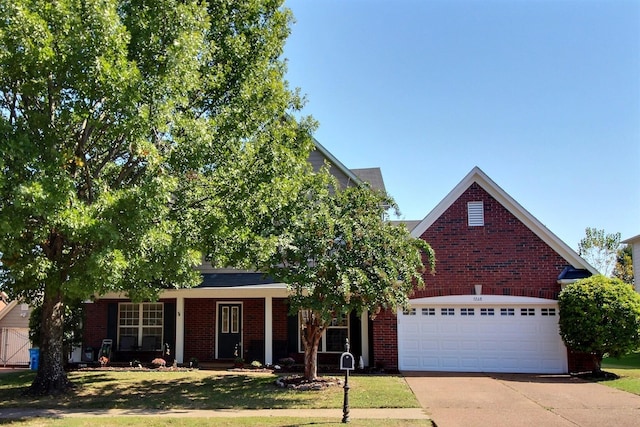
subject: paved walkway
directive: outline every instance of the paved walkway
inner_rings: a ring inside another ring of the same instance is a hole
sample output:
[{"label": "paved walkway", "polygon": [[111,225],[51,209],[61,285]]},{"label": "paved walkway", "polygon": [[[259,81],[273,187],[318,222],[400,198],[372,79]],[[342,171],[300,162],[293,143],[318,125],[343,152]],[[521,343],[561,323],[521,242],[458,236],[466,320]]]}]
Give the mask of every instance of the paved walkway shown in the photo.
[{"label": "paved walkway", "polygon": [[595,427],[610,426],[623,427],[640,426],[640,396],[566,375],[547,375],[483,374],[419,373],[404,372],[405,378],[420,402],[438,427],[487,427],[537,427],[541,426],[562,427]]}]

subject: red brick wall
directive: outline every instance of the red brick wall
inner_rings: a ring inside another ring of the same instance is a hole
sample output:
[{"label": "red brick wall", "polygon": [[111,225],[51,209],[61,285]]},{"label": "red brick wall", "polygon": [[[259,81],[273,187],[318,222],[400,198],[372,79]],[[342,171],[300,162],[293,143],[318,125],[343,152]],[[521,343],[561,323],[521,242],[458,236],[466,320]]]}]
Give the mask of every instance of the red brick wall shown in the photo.
[{"label": "red brick wall", "polygon": [[196,358],[200,361],[210,361],[215,359],[215,339],[216,317],[216,299],[185,299],[184,304],[184,323],[185,327],[184,336],[184,360],[188,361],[192,358]]},{"label": "red brick wall", "polygon": [[[558,254],[476,183],[473,183],[420,237],[429,243],[435,251],[436,261],[436,271],[434,275],[424,272],[425,288],[415,292],[410,298],[473,294],[475,284],[482,284],[482,294],[521,296],[556,299],[561,288],[556,279],[568,262]],[[397,369],[397,320],[394,312],[387,311],[380,314],[373,322],[373,350],[374,364],[384,363],[386,369]],[[467,204],[471,201],[483,201],[485,226],[469,227],[467,221]]]},{"label": "red brick wall", "polygon": [[282,298],[274,299],[272,301],[272,312],[273,326],[272,333],[274,341],[287,341],[288,337],[287,325],[289,305],[288,304],[287,299]]},{"label": "red brick wall", "polygon": [[101,347],[102,340],[107,337],[107,335],[108,303],[119,302],[118,300],[98,300],[93,303],[84,304],[85,313],[83,339],[83,348],[90,346],[97,350]]},{"label": "red brick wall", "polygon": [[226,301],[243,302],[243,335],[244,353],[246,354],[252,341],[264,341],[264,321],[265,317],[264,306],[264,299],[185,299],[184,313],[185,331],[184,360],[187,361],[193,357],[201,361],[215,361],[215,355],[216,309],[216,303]]},{"label": "red brick wall", "polygon": [[[482,284],[482,294],[509,295],[556,299],[561,288],[556,279],[568,263],[475,182],[462,196],[447,209],[421,237],[431,245],[436,255],[436,275],[424,274],[425,288],[416,291],[412,298],[452,295],[473,294],[474,284]],[[467,226],[467,204],[471,201],[484,201],[485,226],[472,227]]]},{"label": "red brick wall", "polygon": [[396,313],[390,310],[382,310],[372,322],[373,332],[373,353],[371,366],[378,369],[383,368],[387,371],[396,371],[398,368],[398,357],[397,344],[398,340],[397,333],[397,320]]}]

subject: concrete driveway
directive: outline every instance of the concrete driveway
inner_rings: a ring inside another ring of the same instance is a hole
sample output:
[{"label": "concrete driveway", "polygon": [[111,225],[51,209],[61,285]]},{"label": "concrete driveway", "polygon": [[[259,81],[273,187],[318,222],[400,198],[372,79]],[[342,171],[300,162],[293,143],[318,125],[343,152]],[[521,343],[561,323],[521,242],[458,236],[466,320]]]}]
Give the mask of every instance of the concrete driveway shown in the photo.
[{"label": "concrete driveway", "polygon": [[511,374],[479,374],[403,372],[407,382],[437,427],[507,426],[511,427],[548,426],[596,427],[609,426],[623,427],[640,426],[640,396],[568,376]]}]

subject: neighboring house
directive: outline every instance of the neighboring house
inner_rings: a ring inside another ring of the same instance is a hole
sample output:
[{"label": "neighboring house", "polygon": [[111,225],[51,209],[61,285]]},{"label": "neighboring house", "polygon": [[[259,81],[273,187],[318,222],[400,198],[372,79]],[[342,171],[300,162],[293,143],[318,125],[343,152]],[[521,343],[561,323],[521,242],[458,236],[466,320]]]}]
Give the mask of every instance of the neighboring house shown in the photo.
[{"label": "neighboring house", "polygon": [[[325,332],[319,353],[319,364],[337,365],[347,336],[357,361],[361,356],[365,366],[395,370],[563,373],[582,369],[580,355],[569,354],[559,335],[557,297],[563,285],[596,273],[594,269],[507,194],[478,168],[474,168],[421,222],[406,221],[414,236],[426,240],[434,248],[437,260],[435,275],[425,273],[425,288],[414,292],[408,312],[382,311],[372,322],[366,314],[337,318]],[[238,356],[249,362],[256,360],[266,364],[277,364],[281,358],[290,357],[302,361],[303,350],[299,335],[300,321],[297,315],[289,315],[287,287],[253,271],[219,270],[203,265],[201,269],[204,282],[196,288],[163,291],[158,302],[135,304],[118,295],[105,295],[86,305],[84,345],[99,348],[103,338],[114,340],[113,361],[150,360],[168,346],[178,363],[231,361]],[[326,160],[332,164],[332,172],[343,185],[360,185],[364,180],[379,188],[384,188],[379,169],[349,170],[318,143],[310,159],[316,169]]]},{"label": "neighboring house", "polygon": [[634,287],[636,292],[640,292],[640,285],[639,281],[640,277],[640,235],[627,239],[621,242],[632,246],[632,251],[633,269],[634,279]]},{"label": "neighboring house", "polygon": [[[412,235],[430,243],[436,254],[436,273],[424,275],[426,286],[411,297],[411,307],[407,312],[385,313],[382,319],[373,322],[374,355],[392,369],[424,371],[562,373],[580,369],[578,357],[570,357],[559,335],[557,297],[563,285],[597,273],[593,268],[528,212],[478,168],[474,168],[412,231]],[[397,342],[397,351],[391,344]]]},{"label": "neighboring house", "polygon": [[2,302],[2,306],[0,306],[0,366],[14,366],[29,365],[30,358],[29,353],[30,344],[29,337],[29,327],[30,307],[26,304],[21,304],[14,300],[8,303]]},{"label": "neighboring house", "polygon": [[[169,358],[175,358],[180,363],[188,363],[193,359],[203,362],[230,361],[240,356],[248,362],[256,360],[266,364],[277,364],[280,359],[291,356],[301,361],[303,349],[299,337],[299,320],[297,315],[289,316],[288,292],[285,284],[275,282],[254,271],[241,271],[233,269],[214,269],[205,264],[200,269],[203,276],[203,284],[191,289],[162,291],[158,302],[135,304],[119,295],[104,295],[85,305],[84,348],[100,349],[103,339],[111,339],[113,343],[112,361],[128,362],[135,359],[146,361],[166,353],[167,345],[170,351]],[[344,350],[344,337],[350,337],[351,351],[369,365],[369,319],[353,314],[347,318],[336,318],[326,331],[319,354],[319,364],[336,364],[339,356]],[[317,171],[326,161],[331,165],[331,172],[342,186],[369,184],[372,188],[384,190],[384,184],[379,168],[349,170],[320,144],[316,140],[316,149],[311,153],[309,161]],[[98,352],[94,351],[92,356],[95,361]]]}]

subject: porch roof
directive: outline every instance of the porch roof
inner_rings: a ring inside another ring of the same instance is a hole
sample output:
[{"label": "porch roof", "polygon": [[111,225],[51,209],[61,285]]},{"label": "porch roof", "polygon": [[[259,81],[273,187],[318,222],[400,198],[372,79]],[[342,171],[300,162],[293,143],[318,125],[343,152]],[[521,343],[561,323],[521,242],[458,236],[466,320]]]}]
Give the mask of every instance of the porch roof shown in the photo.
[{"label": "porch roof", "polygon": [[258,285],[278,283],[274,279],[261,273],[251,272],[226,272],[224,273],[203,273],[203,282],[196,288],[209,288],[232,287]]}]

